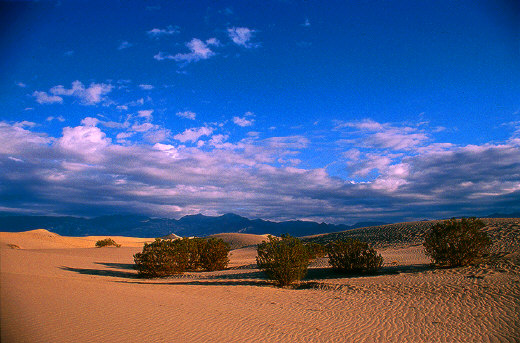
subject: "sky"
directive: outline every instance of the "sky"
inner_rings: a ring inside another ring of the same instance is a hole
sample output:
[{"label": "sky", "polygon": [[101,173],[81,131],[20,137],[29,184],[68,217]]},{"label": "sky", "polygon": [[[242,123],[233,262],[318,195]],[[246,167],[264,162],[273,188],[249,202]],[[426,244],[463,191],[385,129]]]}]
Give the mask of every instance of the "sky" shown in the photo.
[{"label": "sky", "polygon": [[367,1],[281,1],[0,1],[0,213],[93,216],[112,214],[134,214],[174,218],[192,214],[219,215],[232,212],[244,216],[278,221],[295,219],[351,224],[362,221],[393,222],[520,211],[520,5],[514,1]]}]

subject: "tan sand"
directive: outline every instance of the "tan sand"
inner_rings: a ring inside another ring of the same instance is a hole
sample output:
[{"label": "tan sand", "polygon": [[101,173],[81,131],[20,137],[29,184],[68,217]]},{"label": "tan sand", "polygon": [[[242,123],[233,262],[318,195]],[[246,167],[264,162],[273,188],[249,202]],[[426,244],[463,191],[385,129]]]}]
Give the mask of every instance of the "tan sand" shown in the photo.
[{"label": "tan sand", "polygon": [[22,249],[48,249],[71,248],[86,248],[95,247],[95,243],[99,240],[107,238],[112,238],[116,243],[120,244],[124,247],[142,247],[145,242],[153,242],[155,238],[139,238],[115,236],[99,236],[73,237],[61,236],[44,229],[38,229],[29,231],[17,233],[5,232],[0,232],[0,244],[3,248],[8,244],[12,244],[17,246]]},{"label": "tan sand", "polygon": [[[431,270],[420,245],[403,242],[400,248],[389,246],[380,250],[386,262],[383,272],[375,276],[341,277],[331,272],[324,260],[317,261],[299,289],[280,289],[272,286],[255,267],[255,247],[232,250],[230,269],[218,272],[192,272],[176,277],[148,280],[136,278],[132,256],[141,247],[101,248],[81,248],[84,239],[54,236],[54,240],[44,232],[34,233],[0,234],[1,342],[469,342],[518,342],[520,338],[520,269],[508,259],[497,259],[485,265],[445,270]],[[520,222],[519,218],[515,222],[493,223],[495,233],[502,232],[507,242],[497,242],[497,249],[516,250],[515,241],[505,230],[515,228]],[[135,240],[113,237],[118,243],[137,244]],[[8,243],[21,245],[22,249],[9,249]],[[51,248],[52,244],[70,244],[66,247]],[[46,248],[29,248],[40,244]]]},{"label": "tan sand", "polygon": [[232,249],[237,249],[262,243],[262,241],[267,241],[267,235],[246,234],[242,233],[222,233],[218,234],[214,234],[207,237],[221,239],[228,243]]}]

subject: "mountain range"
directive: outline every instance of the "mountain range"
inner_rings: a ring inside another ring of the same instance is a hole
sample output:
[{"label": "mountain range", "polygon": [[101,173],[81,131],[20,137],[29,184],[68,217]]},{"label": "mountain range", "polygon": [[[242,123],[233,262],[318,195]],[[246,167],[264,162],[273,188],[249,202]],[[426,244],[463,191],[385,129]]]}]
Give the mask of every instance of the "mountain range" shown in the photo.
[{"label": "mountain range", "polygon": [[66,216],[44,216],[6,215],[0,216],[0,231],[16,232],[37,229],[44,229],[67,236],[109,235],[118,236],[141,237],[160,237],[173,233],[180,236],[204,236],[218,233],[239,232],[243,233],[280,235],[286,233],[295,236],[299,236],[342,231],[361,227],[387,224],[380,222],[367,222],[357,223],[351,226],[341,224],[339,225],[306,221],[292,221],[276,222],[259,219],[253,220],[231,213],[218,216],[206,216],[201,214],[185,216],[179,219],[157,218],[135,215],[112,215],[89,218]]}]

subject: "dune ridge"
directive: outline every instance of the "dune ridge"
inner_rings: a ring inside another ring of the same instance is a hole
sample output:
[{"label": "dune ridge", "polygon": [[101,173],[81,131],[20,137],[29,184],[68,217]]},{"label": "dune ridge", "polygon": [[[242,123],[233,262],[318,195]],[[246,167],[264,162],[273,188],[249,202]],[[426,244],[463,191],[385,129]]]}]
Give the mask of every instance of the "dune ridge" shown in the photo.
[{"label": "dune ridge", "polygon": [[150,242],[154,240],[154,238],[138,238],[118,236],[97,236],[75,237],[62,236],[44,229],[37,229],[23,232],[0,232],[0,245],[4,246],[8,244],[14,244],[18,246],[22,249],[47,249],[70,248],[88,248],[95,247],[95,243],[99,240],[110,238],[114,239],[117,243],[127,247],[140,247],[146,242]]}]

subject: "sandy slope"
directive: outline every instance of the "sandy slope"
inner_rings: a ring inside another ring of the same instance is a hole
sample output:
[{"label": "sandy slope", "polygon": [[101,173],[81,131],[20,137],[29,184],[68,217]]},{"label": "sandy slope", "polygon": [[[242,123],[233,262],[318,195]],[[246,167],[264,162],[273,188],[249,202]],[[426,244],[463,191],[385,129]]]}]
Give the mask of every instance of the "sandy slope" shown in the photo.
[{"label": "sandy slope", "polygon": [[[520,268],[506,259],[497,259],[485,265],[447,270],[431,270],[420,246],[412,244],[399,248],[389,246],[381,250],[385,260],[385,268],[380,275],[343,278],[331,272],[324,261],[317,261],[300,289],[279,289],[270,285],[255,267],[255,247],[232,250],[230,269],[219,272],[194,272],[171,278],[146,280],[137,278],[132,266],[132,256],[140,247],[104,248],[58,248],[32,249],[27,234],[20,233],[20,243],[26,243],[25,249],[7,249],[4,233],[0,235],[1,342],[185,342],[189,341],[232,342],[256,341],[277,342],[297,341],[320,342],[402,342],[519,341],[520,285]],[[498,223],[493,230],[507,238],[508,223]],[[509,251],[517,249],[511,236],[501,247]],[[58,235],[55,244],[78,244],[83,241],[62,241]],[[8,236],[11,241],[17,236]]]},{"label": "sandy slope", "polygon": [[[22,249],[45,249],[68,248],[84,248],[95,247],[95,243],[99,240],[108,238],[109,236],[98,236],[74,237],[61,236],[44,229],[39,229],[18,233],[8,232],[0,232],[0,246],[4,247],[8,244],[12,244],[17,246]],[[155,238],[140,238],[113,236],[110,236],[116,243],[120,244],[124,247],[141,247],[146,242],[152,242]]]},{"label": "sandy slope", "polygon": [[244,234],[245,233],[222,233],[218,234],[214,234],[207,237],[211,237],[224,240],[226,242],[230,245],[231,249],[237,249],[242,248],[248,246],[257,245],[261,243],[262,241],[266,241],[268,235]]}]

